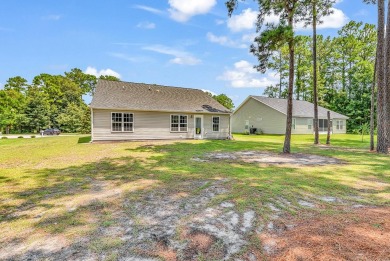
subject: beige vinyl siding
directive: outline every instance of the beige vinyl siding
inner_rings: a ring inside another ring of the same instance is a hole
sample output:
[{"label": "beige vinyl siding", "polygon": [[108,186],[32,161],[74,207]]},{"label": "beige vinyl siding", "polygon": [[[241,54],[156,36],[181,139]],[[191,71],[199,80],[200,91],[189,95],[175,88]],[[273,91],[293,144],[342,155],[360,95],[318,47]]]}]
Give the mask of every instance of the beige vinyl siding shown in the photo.
[{"label": "beige vinyl siding", "polygon": [[[338,134],[345,134],[346,132],[346,120],[344,119],[333,119],[333,133]],[[339,120],[343,121],[343,129],[339,130],[337,130],[337,121]]]},{"label": "beige vinyl siding", "polygon": [[[229,135],[229,115],[220,115],[214,114],[216,115],[204,115],[203,118],[204,122],[203,125],[205,130],[204,133],[205,134],[204,138],[207,139],[226,139]],[[219,130],[218,132],[214,132],[212,126],[212,117],[214,116],[218,116],[220,117],[219,122]]]},{"label": "beige vinyl siding", "polygon": [[[311,118],[303,118],[295,117],[296,125],[295,129],[292,129],[292,134],[312,134],[313,132],[313,119]],[[310,119],[312,128],[310,129],[308,129],[308,119],[309,121]]]},{"label": "beige vinyl siding", "polygon": [[[92,131],[93,135],[93,141],[110,140],[133,140],[156,139],[194,139],[194,114],[184,113],[155,112],[135,111],[111,110],[93,109]],[[118,112],[133,113],[134,117],[134,127],[133,132],[111,132],[111,112]],[[204,115],[204,133],[206,134],[204,138],[222,139],[228,137],[228,125],[229,115],[215,115],[220,117],[220,132],[212,134],[211,115]],[[171,132],[170,126],[171,124],[171,115],[188,115],[187,122],[188,132]]]},{"label": "beige vinyl siding", "polygon": [[[100,140],[121,140],[164,139],[189,139],[193,138],[193,120],[189,117],[192,115],[184,113],[180,115],[188,115],[188,132],[170,132],[170,115],[179,113],[154,112],[134,111],[112,110],[107,110],[93,109],[93,140],[97,141]],[[133,132],[111,132],[111,112],[120,112],[133,113],[134,117],[134,128]]]},{"label": "beige vinyl siding", "polygon": [[266,134],[284,134],[286,126],[286,115],[267,106],[251,98],[245,102],[237,111],[235,111],[232,117],[232,133],[245,133],[245,121],[248,120],[249,122],[249,127],[252,127],[260,129]]}]

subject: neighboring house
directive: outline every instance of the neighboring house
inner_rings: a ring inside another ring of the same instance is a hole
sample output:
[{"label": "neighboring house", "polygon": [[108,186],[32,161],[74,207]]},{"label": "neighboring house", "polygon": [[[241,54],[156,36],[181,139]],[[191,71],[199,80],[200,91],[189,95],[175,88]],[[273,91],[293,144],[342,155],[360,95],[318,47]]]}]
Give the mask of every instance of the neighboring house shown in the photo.
[{"label": "neighboring house", "polygon": [[[257,128],[257,130],[267,134],[284,134],[286,129],[287,107],[287,100],[285,99],[270,98],[259,96],[250,96],[232,113],[232,133],[245,133],[250,132],[250,128]],[[293,134],[310,134],[314,133],[313,123],[314,113],[314,104],[306,101],[293,100],[293,108],[292,131]],[[329,110],[318,105],[319,129],[319,133],[327,133],[328,122],[327,117],[327,111],[330,111],[331,129],[332,133],[346,133],[346,121],[348,117],[338,113]]]},{"label": "neighboring house", "polygon": [[99,80],[90,106],[91,110],[91,125],[92,141],[115,140],[171,139],[227,139],[230,135],[230,111],[201,90],[185,88],[171,87],[149,84],[115,81]]}]

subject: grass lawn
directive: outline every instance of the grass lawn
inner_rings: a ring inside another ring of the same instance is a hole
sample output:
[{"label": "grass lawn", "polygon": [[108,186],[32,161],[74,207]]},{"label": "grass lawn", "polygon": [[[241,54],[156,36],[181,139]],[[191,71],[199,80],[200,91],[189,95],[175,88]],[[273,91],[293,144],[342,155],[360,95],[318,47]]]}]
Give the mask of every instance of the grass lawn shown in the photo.
[{"label": "grass lawn", "polygon": [[[219,260],[225,258],[243,257],[249,259],[275,258],[279,254],[287,255],[281,250],[270,251],[265,245],[273,246],[278,240],[269,235],[279,234],[279,238],[292,231],[288,229],[274,230],[278,221],[286,225],[315,220],[319,222],[338,221],[346,217],[356,224],[365,224],[374,231],[379,231],[384,237],[382,243],[390,242],[389,224],[381,222],[380,216],[390,214],[390,157],[369,152],[369,136],[362,143],[360,135],[332,135],[332,146],[313,146],[313,135],[296,135],[292,137],[292,152],[325,156],[339,159],[343,163],[323,166],[303,166],[291,164],[276,165],[251,163],[230,159],[225,160],[195,161],[194,157],[202,159],[209,153],[247,151],[280,153],[285,137],[270,135],[235,135],[235,141],[211,141],[201,140],[125,142],[117,143],[88,143],[89,136],[62,136],[39,139],[0,139],[0,259],[87,259],[115,260],[125,257],[148,257],[165,260],[185,260],[196,257],[196,260]],[[237,222],[243,227],[229,229],[237,238],[230,242],[228,237],[210,229],[217,221],[226,226],[224,216],[234,227]],[[364,211],[382,210],[370,220],[363,220]],[[155,228],[166,220],[177,225],[168,228]],[[381,253],[363,252],[364,257],[383,258]],[[356,257],[351,253],[344,253],[346,259]],[[316,254],[305,251],[303,257]],[[170,231],[163,235],[153,231]],[[321,144],[325,143],[325,136],[321,136]],[[300,256],[295,252],[288,255]]]}]

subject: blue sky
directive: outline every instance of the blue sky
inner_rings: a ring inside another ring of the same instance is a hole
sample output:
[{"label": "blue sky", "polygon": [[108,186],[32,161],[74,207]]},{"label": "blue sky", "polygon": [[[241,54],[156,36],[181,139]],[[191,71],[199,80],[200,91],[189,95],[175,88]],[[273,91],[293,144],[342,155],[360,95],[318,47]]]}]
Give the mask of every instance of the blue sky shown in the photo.
[{"label": "blue sky", "polygon": [[[41,73],[60,74],[76,67],[90,74],[108,74],[116,76],[124,81],[149,83],[209,90],[217,94],[224,93],[231,97],[237,107],[249,94],[261,95],[265,87],[277,80],[277,75],[271,72],[262,75],[251,68],[257,61],[249,52],[248,48],[255,32],[254,23],[257,7],[254,1],[249,0],[241,3],[232,18],[228,18],[224,0],[127,0],[105,1],[53,0],[2,0],[0,6],[0,89],[8,78],[20,75],[30,81],[36,75]],[[335,35],[338,29],[351,20],[376,23],[376,7],[363,4],[361,0],[339,0],[331,17],[325,18],[319,33],[327,35]],[[310,34],[308,30],[298,28],[297,34]],[[269,17],[269,21],[273,21],[276,17]]]}]

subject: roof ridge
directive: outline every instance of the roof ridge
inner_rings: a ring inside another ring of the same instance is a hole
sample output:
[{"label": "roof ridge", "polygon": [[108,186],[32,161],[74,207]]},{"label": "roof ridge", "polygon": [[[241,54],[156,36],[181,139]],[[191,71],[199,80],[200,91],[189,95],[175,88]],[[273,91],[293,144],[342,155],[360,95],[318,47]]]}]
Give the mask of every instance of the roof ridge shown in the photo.
[{"label": "roof ridge", "polygon": [[175,86],[170,86],[158,84],[146,83],[136,82],[132,82],[124,81],[120,80],[116,81],[104,79],[98,79],[98,81],[105,81],[115,83],[119,82],[129,84],[140,84],[153,86],[157,86],[169,88],[175,88],[184,89],[200,91],[205,92],[201,90],[202,89],[194,88],[183,87]]},{"label": "roof ridge", "polygon": [[[289,100],[282,98],[275,98],[256,95],[248,95],[259,102],[263,103],[271,108],[272,108],[286,115],[286,111],[284,110],[287,109],[282,107],[287,105],[285,103]],[[299,100],[293,99],[293,104],[294,102],[295,106],[293,106],[293,115],[300,116],[305,115],[305,106],[307,107],[308,105],[313,106],[315,105],[312,102],[304,100]],[[347,117],[348,119],[348,116],[344,115],[341,113],[322,106],[318,104],[319,111],[329,111],[333,114],[336,114],[340,116]],[[300,110],[302,112],[303,109],[303,114],[299,113]]]}]

